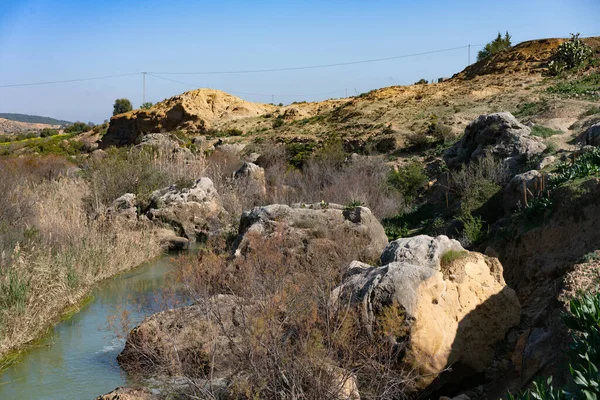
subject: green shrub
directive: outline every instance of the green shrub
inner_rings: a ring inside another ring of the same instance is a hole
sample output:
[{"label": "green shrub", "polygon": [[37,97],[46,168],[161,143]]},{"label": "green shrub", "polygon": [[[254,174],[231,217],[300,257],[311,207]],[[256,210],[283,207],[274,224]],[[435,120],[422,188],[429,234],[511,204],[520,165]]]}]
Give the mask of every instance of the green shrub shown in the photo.
[{"label": "green shrub", "polygon": [[594,148],[580,156],[572,163],[562,163],[557,167],[556,174],[550,183],[555,186],[580,178],[596,175],[600,173],[600,148]]},{"label": "green shrub", "polygon": [[27,299],[28,287],[29,286],[27,282],[23,280],[18,276],[13,271],[9,270],[4,277],[0,278],[0,308],[5,309],[15,308],[19,311],[24,311]]},{"label": "green shrub", "polygon": [[550,137],[554,135],[564,134],[563,133],[563,132],[559,130],[554,130],[550,128],[545,127],[538,125],[536,125],[531,128],[531,133],[532,135],[544,138]]},{"label": "green shrub", "polygon": [[496,38],[492,41],[486,44],[482,50],[478,52],[477,61],[480,61],[490,56],[499,52],[507,49],[511,47],[511,36],[507,31],[503,38],[499,31]]},{"label": "green shrub", "polygon": [[55,129],[47,128],[45,128],[40,131],[40,137],[44,138],[54,136],[59,134],[57,130]]},{"label": "green shrub", "polygon": [[571,34],[571,38],[567,41],[559,45],[548,66],[549,72],[553,75],[559,75],[565,71],[581,67],[591,59],[593,54],[593,50],[579,38],[579,33],[575,34]]},{"label": "green shrub", "polygon": [[142,103],[140,107],[141,109],[145,109],[147,110],[152,108],[153,104],[152,102],[145,102],[143,103]]},{"label": "green shrub", "polygon": [[283,119],[284,118],[277,117],[273,122],[272,127],[276,129],[284,125],[285,123]]},{"label": "green shrub", "polygon": [[89,131],[93,129],[93,126],[91,126],[83,122],[78,121],[66,127],[64,130],[65,133],[77,134]]},{"label": "green shrub", "polygon": [[421,191],[422,191],[429,179],[422,164],[416,161],[409,162],[410,163],[390,172],[388,179],[388,183],[395,189],[402,193],[407,203],[414,201]]},{"label": "green shrub", "polygon": [[128,112],[134,109],[133,108],[131,101],[125,98],[120,98],[122,99],[116,99],[114,104],[113,107],[113,116],[127,112]]},{"label": "green shrub", "polygon": [[475,217],[469,213],[465,213],[458,218],[463,224],[463,231],[464,239],[466,239],[466,246],[475,245],[481,242],[485,238],[486,234],[483,230],[483,220],[479,217]]},{"label": "green shrub", "polygon": [[410,232],[407,223],[405,223],[399,226],[387,223],[384,223],[384,228],[386,235],[390,241],[409,236]]},{"label": "green shrub", "polygon": [[581,117],[592,116],[590,115],[600,114],[600,106],[592,106],[589,108],[581,114]]}]

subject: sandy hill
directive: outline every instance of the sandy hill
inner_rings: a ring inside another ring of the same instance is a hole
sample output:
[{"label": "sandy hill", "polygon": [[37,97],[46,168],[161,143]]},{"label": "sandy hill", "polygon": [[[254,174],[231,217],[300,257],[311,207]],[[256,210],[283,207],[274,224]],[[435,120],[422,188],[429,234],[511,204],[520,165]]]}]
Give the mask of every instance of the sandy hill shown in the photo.
[{"label": "sandy hill", "polygon": [[134,143],[144,134],[170,131],[182,129],[190,131],[205,131],[212,128],[217,121],[221,123],[259,116],[274,111],[277,107],[265,104],[252,103],[218,90],[208,89],[197,89],[172,97],[154,105],[150,110],[136,110],[112,117],[108,131],[102,142],[103,146],[118,145]]},{"label": "sandy hill", "polygon": [[[147,111],[138,110],[112,118],[108,134],[103,138],[104,145],[121,145],[133,143],[146,133],[183,129],[194,135],[207,134],[208,129],[244,134],[230,137],[224,140],[248,142],[269,139],[279,142],[300,141],[320,142],[335,134],[341,137],[349,151],[360,151],[372,145],[388,152],[404,148],[410,135],[422,133],[434,114],[438,124],[443,125],[457,134],[462,132],[466,124],[481,114],[499,111],[507,111],[538,124],[570,134],[576,133],[571,128],[580,115],[600,100],[600,91],[586,94],[573,96],[551,93],[548,89],[559,81],[543,74],[553,52],[565,39],[543,39],[525,42],[470,66],[447,81],[431,84],[387,87],[349,98],[294,104],[283,107],[248,102],[219,91],[207,89],[194,90],[166,100]],[[600,37],[584,39],[597,53],[600,49]],[[597,70],[586,73],[599,74]]]},{"label": "sandy hill", "polygon": [[40,130],[45,128],[49,128],[58,129],[61,125],[55,125],[39,123],[32,123],[15,121],[4,118],[0,118],[0,134],[12,134]]}]

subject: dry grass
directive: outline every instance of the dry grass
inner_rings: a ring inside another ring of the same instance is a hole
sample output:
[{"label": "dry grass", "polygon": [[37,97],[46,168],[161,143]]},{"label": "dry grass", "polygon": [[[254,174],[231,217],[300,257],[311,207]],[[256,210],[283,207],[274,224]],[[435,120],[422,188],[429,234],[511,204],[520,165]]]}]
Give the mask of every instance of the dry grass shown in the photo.
[{"label": "dry grass", "polygon": [[67,307],[75,305],[85,297],[95,282],[131,268],[158,254],[161,250],[155,238],[144,229],[134,231],[121,225],[117,221],[105,222],[87,219],[82,200],[89,194],[87,183],[80,179],[63,178],[39,183],[25,182],[18,187],[18,197],[33,202],[30,213],[11,228],[23,230],[22,240],[11,248],[2,249],[4,255],[0,261],[0,295],[2,299],[1,319],[0,356],[32,340],[53,323]]},{"label": "dry grass", "polygon": [[[215,295],[223,294],[236,296],[238,324],[231,324],[231,311],[206,312],[205,322],[199,322],[200,316],[191,318],[182,312],[179,322],[172,320],[159,326],[180,326],[175,332],[158,335],[164,339],[148,338],[147,344],[139,340],[135,342],[138,346],[133,358],[139,360],[153,360],[152,371],[162,371],[168,375],[188,370],[185,363],[198,363],[204,368],[195,368],[193,374],[183,372],[189,389],[199,398],[213,398],[219,388],[207,385],[214,371],[226,366],[234,374],[229,376],[229,398],[245,398],[278,399],[282,398],[327,399],[351,398],[345,387],[356,380],[361,396],[374,399],[407,398],[411,392],[415,374],[400,367],[402,349],[381,337],[390,334],[384,325],[374,338],[364,333],[358,313],[345,307],[332,307],[331,292],[339,281],[345,264],[357,255],[358,245],[350,240],[328,246],[303,258],[289,252],[293,245],[280,232],[266,240],[258,235],[250,237],[251,249],[243,258],[233,259],[206,249],[197,258],[183,257],[173,271],[172,278],[177,287],[200,304],[210,304]],[[198,334],[187,336],[185,342],[174,341],[172,337],[190,329]],[[177,318],[170,310],[169,318]],[[211,331],[206,324],[218,328]],[[145,366],[140,372],[148,371],[149,366]]]}]

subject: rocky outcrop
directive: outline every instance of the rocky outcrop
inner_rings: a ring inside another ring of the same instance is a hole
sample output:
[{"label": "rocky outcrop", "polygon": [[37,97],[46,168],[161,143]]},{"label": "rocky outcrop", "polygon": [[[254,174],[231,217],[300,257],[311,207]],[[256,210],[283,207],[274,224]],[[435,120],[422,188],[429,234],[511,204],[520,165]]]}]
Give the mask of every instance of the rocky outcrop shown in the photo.
[{"label": "rocky outcrop", "polygon": [[222,228],[222,221],[227,217],[227,213],[222,206],[221,200],[210,178],[199,178],[191,188],[179,189],[173,186],[152,192],[151,205],[147,215],[150,220],[162,223],[175,230],[176,234],[184,237],[193,242],[198,240],[203,241]]},{"label": "rocky outcrop", "polygon": [[197,89],[175,96],[156,104],[152,108],[147,110],[143,109],[131,111],[111,118],[109,128],[102,140],[99,147],[119,146],[139,144],[143,136],[150,133],[162,133],[181,129],[196,132],[213,128],[215,123],[220,123],[241,118],[257,116],[273,111],[276,107],[264,104],[248,102],[239,98],[217,90],[207,89]]},{"label": "rocky outcrop", "polygon": [[130,193],[126,193],[113,201],[107,212],[109,216],[118,216],[123,217],[129,220],[133,220],[137,219],[137,195]]},{"label": "rocky outcrop", "polygon": [[242,325],[243,311],[245,305],[242,299],[228,295],[217,295],[202,304],[168,310],[150,316],[129,333],[124,350],[117,357],[120,365],[126,370],[139,373],[146,376],[185,376],[197,378],[206,378],[211,374],[214,379],[227,377],[235,371],[235,358],[234,345],[238,340],[237,333]]},{"label": "rocky outcrop", "polygon": [[188,148],[184,147],[182,141],[175,136],[169,134],[155,133],[146,135],[141,138],[141,142],[134,147],[141,149],[146,148],[151,148],[156,150],[165,155],[186,159],[192,158],[192,153]]},{"label": "rocky outcrop", "polygon": [[374,267],[361,263],[352,263],[343,282],[332,294],[332,304],[339,306],[349,304],[357,310],[368,335],[375,337],[379,319],[391,309],[400,317],[396,331],[403,334],[388,338],[400,348],[405,347],[403,364],[410,369],[415,368],[421,373],[419,388],[426,388],[436,376],[449,367],[458,365],[472,372],[482,372],[494,357],[494,344],[503,339],[508,329],[519,323],[520,305],[514,291],[506,286],[502,274],[502,266],[497,259],[464,250],[459,243],[444,236],[435,238],[420,236],[414,238],[400,239],[391,243],[382,255],[382,260],[390,262],[380,267]]},{"label": "rocky outcrop", "polygon": [[600,146],[600,123],[596,123],[598,124],[595,124],[590,127],[585,131],[584,136],[585,145],[598,146]]},{"label": "rocky outcrop", "polygon": [[449,167],[454,169],[475,159],[489,154],[505,162],[507,166],[515,168],[521,161],[528,160],[544,151],[546,147],[542,140],[531,135],[530,128],[522,124],[511,114],[507,112],[503,112],[480,116],[468,125],[461,140],[444,152],[444,160]]},{"label": "rocky outcrop", "polygon": [[249,162],[245,162],[234,174],[234,178],[239,186],[240,185],[245,189],[246,195],[260,197],[264,197],[266,194],[266,182],[264,169],[253,163]]},{"label": "rocky outcrop", "polygon": [[346,208],[333,204],[285,205],[275,204],[256,208],[243,214],[240,221],[239,233],[234,249],[236,256],[240,257],[252,249],[252,240],[267,241],[278,239],[284,240],[286,252],[304,259],[309,259],[313,256],[339,258],[348,254],[341,255],[336,253],[336,242],[343,244],[345,248],[356,252],[356,256],[368,260],[377,260],[388,242],[383,227],[367,207]]},{"label": "rocky outcrop", "polygon": [[515,175],[504,189],[503,202],[506,212],[510,212],[526,206],[537,197],[540,197],[545,191],[545,187],[547,184],[547,175],[545,176],[536,170],[532,170],[521,174]]},{"label": "rocky outcrop", "polygon": [[97,396],[95,400],[152,400],[159,399],[147,390],[143,389],[136,389],[123,387],[119,387],[107,394],[101,396]]}]

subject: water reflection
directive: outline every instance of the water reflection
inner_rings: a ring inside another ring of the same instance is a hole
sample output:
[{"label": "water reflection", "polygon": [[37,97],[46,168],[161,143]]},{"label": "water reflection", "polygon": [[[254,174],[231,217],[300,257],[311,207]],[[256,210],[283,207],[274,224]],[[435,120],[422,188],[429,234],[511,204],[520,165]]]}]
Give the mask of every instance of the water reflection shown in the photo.
[{"label": "water reflection", "polygon": [[118,386],[127,384],[127,377],[120,369],[115,358],[124,346],[124,339],[115,337],[107,322],[111,317],[126,312],[130,323],[137,324],[146,316],[167,307],[186,303],[185,299],[177,293],[172,293],[164,289],[165,276],[169,270],[174,259],[169,257],[154,261],[131,272],[108,280],[100,284],[93,292],[94,300],[81,311],[70,319],[59,324],[34,348],[27,352],[21,361],[13,365],[0,376],[0,399],[91,399],[98,395],[108,392]]}]

